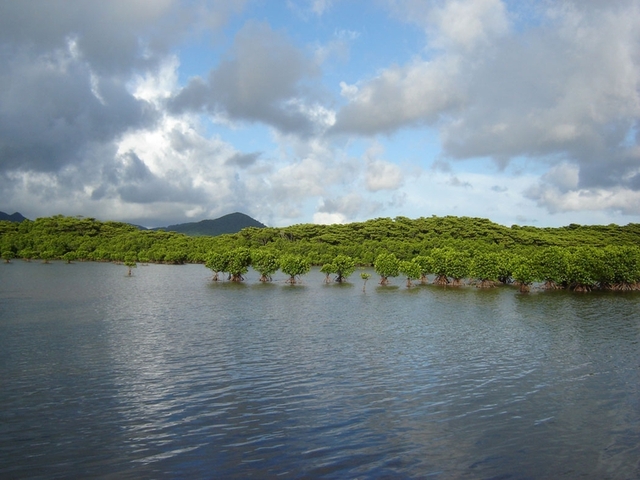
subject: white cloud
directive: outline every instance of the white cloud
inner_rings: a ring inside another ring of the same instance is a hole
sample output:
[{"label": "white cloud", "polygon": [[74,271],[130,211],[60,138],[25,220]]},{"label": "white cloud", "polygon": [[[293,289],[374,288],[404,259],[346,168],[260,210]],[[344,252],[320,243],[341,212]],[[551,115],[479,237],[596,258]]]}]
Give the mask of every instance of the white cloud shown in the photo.
[{"label": "white cloud", "polygon": [[349,85],[344,82],[340,82],[339,87],[340,85],[340,92],[342,96],[350,100],[355,100],[358,94],[359,90],[357,86],[358,85]]},{"label": "white cloud", "polygon": [[561,163],[561,164],[553,166],[549,171],[542,176],[542,181],[550,184],[564,192],[577,189],[579,182],[579,168],[577,165],[565,163]]},{"label": "white cloud", "polygon": [[367,159],[367,168],[365,180],[367,189],[370,191],[374,192],[382,190],[397,190],[403,183],[403,176],[402,172],[398,166],[383,160],[373,159]]},{"label": "white cloud", "polygon": [[[640,135],[640,5],[636,0],[515,2],[492,0],[387,0],[396,16],[419,29],[371,23],[330,25],[331,18],[345,3],[317,0],[289,4],[305,18],[256,23],[251,13],[238,18],[235,39],[220,29],[245,2],[122,1],[102,3],[37,2],[39,10],[19,2],[7,2],[0,20],[0,46],[8,61],[0,63],[0,201],[27,215],[39,203],[37,215],[58,213],[85,214],[156,224],[176,223],[184,218],[212,217],[240,209],[274,225],[297,221],[342,222],[377,215],[469,214],[500,218],[504,222],[545,217],[553,220],[640,215]],[[386,52],[361,49],[365,42],[381,40],[378,30],[398,33]],[[209,76],[186,80],[198,49],[206,50],[196,71],[209,70]],[[500,167],[490,172],[471,173],[479,159],[493,159]],[[415,32],[425,32],[421,47],[411,43]],[[384,135],[393,155],[384,153],[379,135]],[[363,63],[374,76],[357,76]],[[416,175],[430,163],[429,175]]]},{"label": "white cloud", "polygon": [[[194,112],[207,112],[213,115],[222,115],[233,121],[261,122],[283,132],[305,135],[310,135],[316,127],[313,115],[309,117],[305,113],[322,111],[307,93],[311,88],[301,85],[319,74],[318,66],[310,59],[283,34],[275,31],[268,24],[250,21],[246,23],[237,34],[231,51],[216,67],[211,70],[207,79],[195,77],[168,103],[173,113]],[[326,114],[320,119],[326,122]]]},{"label": "white cloud", "polygon": [[170,55],[161,62],[156,70],[148,71],[143,74],[134,75],[128,87],[135,98],[147,101],[153,103],[158,107],[162,107],[162,103],[172,96],[178,87],[178,70],[180,63],[177,55]]},{"label": "white cloud", "polygon": [[319,212],[313,213],[313,223],[320,224],[330,225],[331,224],[341,224],[346,223],[348,219],[343,214],[337,213]]},{"label": "white cloud", "polygon": [[640,192],[624,188],[617,187],[610,189],[580,189],[564,192],[550,185],[541,185],[535,188],[530,189],[527,193],[530,198],[535,200],[539,206],[543,207],[553,213],[564,212],[586,212],[590,211],[620,213],[624,215],[637,215],[640,210]]},{"label": "white cloud", "polygon": [[437,7],[428,15],[431,24],[426,27],[436,26],[437,32],[434,36],[433,44],[446,48],[450,46],[459,46],[467,50],[473,50],[476,46],[490,44],[495,38],[507,34],[509,26],[505,5],[499,0],[449,0],[443,6]]},{"label": "white cloud", "polygon": [[345,84],[341,86],[342,93],[351,101],[337,113],[334,131],[340,133],[354,133],[371,135],[382,132],[392,132],[404,126],[415,124],[435,124],[445,114],[461,106],[464,101],[464,95],[458,83],[459,60],[453,57],[441,57],[431,61],[416,60],[405,67],[395,66],[385,70],[376,78],[356,88]]}]

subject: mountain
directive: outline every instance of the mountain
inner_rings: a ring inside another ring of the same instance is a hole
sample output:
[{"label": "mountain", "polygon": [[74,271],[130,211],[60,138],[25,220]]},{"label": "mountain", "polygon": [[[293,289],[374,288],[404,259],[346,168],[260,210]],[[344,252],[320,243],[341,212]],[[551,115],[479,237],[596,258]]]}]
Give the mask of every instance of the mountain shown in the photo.
[{"label": "mountain", "polygon": [[10,215],[4,212],[0,212],[0,221],[22,222],[22,221],[26,220],[26,217],[17,212],[14,213]]},{"label": "mountain", "polygon": [[197,222],[179,224],[153,229],[158,230],[172,231],[192,236],[199,236],[203,235],[214,236],[224,234],[238,233],[241,229],[248,227],[264,228],[267,226],[248,216],[240,212],[235,212],[213,220],[204,220]]}]

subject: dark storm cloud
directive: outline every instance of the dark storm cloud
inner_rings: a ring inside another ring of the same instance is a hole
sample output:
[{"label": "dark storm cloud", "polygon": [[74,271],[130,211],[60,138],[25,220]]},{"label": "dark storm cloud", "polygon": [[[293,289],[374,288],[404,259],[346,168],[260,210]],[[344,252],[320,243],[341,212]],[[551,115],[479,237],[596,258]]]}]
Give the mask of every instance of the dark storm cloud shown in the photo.
[{"label": "dark storm cloud", "polygon": [[275,32],[266,24],[250,22],[237,34],[231,55],[220,63],[218,67],[211,71],[207,79],[195,78],[171,101],[170,108],[175,112],[204,110],[214,114],[223,114],[234,120],[263,122],[284,132],[309,133],[313,126],[298,99],[305,94],[302,83],[317,74],[316,67],[308,60],[281,35]]},{"label": "dark storm cloud", "polygon": [[0,5],[0,42],[4,44],[21,45],[30,49],[35,55],[65,48],[69,40],[75,40],[84,60],[88,62],[98,74],[128,74],[132,69],[153,67],[187,31],[218,28],[231,12],[240,8],[245,0],[229,0],[212,4],[206,1],[158,0],[119,0],[97,1],[73,0],[1,0]]},{"label": "dark storm cloud", "polygon": [[156,70],[177,39],[194,29],[219,26],[225,16],[243,1],[230,1],[221,6],[210,6],[202,2],[184,2],[177,0],[111,0],[102,2],[63,0],[1,0],[0,5],[0,170],[57,172],[66,165],[75,164],[86,158],[88,151],[119,140],[122,134],[135,129],[151,127],[159,116],[154,107],[145,101],[134,97],[127,87],[133,75]]},{"label": "dark storm cloud", "polygon": [[146,5],[136,1],[85,2],[77,1],[27,1],[4,1],[0,3],[0,133],[0,169],[49,172],[59,172],[64,166],[81,162],[96,145],[114,142],[126,131],[152,125],[156,117],[154,110],[147,102],[134,98],[125,86],[134,68],[152,65],[156,60],[154,49],[140,43],[140,34],[150,33],[151,22],[157,21],[167,7],[167,1]]},{"label": "dark storm cloud", "polygon": [[[0,41],[6,45],[19,45],[28,50],[34,57],[60,49],[65,49],[69,40],[76,39],[83,54],[95,67],[109,67],[109,71],[116,69],[127,68],[139,58],[136,31],[126,27],[135,27],[135,21],[128,20],[129,25],[122,25],[128,11],[123,2],[118,1],[106,2],[94,2],[47,0],[31,0],[17,1],[5,0],[0,5]],[[115,18],[120,11],[120,22]]]},{"label": "dark storm cloud", "polygon": [[155,112],[147,102],[137,100],[128,93],[122,82],[112,78],[93,78],[87,66],[61,53],[59,57],[32,60],[22,56],[0,66],[0,168],[42,171],[56,171],[65,165],[78,162],[87,154],[87,148],[96,143],[110,142],[129,129],[147,126],[154,122]]}]

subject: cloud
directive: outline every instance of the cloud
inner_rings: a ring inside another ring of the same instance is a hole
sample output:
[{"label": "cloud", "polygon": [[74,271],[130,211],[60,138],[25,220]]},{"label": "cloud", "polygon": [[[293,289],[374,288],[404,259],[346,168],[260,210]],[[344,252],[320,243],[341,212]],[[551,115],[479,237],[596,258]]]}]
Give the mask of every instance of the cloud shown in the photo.
[{"label": "cloud", "polygon": [[65,166],[79,161],[94,144],[108,143],[128,130],[148,126],[155,122],[157,117],[154,107],[145,101],[134,98],[120,79],[113,77],[96,77],[88,64],[77,57],[73,50],[73,43],[69,42],[65,47],[35,58],[27,54],[19,54],[0,66],[0,168],[42,171],[56,171]]},{"label": "cloud", "polygon": [[349,218],[340,213],[315,212],[313,216],[313,223],[318,224],[328,225],[337,224],[342,224],[347,223],[348,219]]},{"label": "cloud", "polygon": [[307,21],[315,16],[319,18],[332,8],[334,0],[287,0],[286,4],[288,8],[303,20]]},{"label": "cloud", "polygon": [[366,159],[366,172],[365,176],[366,188],[373,193],[381,190],[397,190],[403,183],[403,174],[400,168],[396,165],[381,159],[374,158],[370,149]]},{"label": "cloud", "polygon": [[[574,192],[613,191],[620,186],[624,191],[640,189],[640,149],[637,131],[640,112],[640,6],[632,0],[580,2],[545,2],[526,12],[534,16],[529,24],[524,23],[499,0],[422,2],[410,0],[389,0],[389,5],[398,17],[425,28],[427,44],[424,54],[403,65],[393,65],[383,70],[374,78],[353,85],[341,84],[342,95],[348,101],[337,113],[333,132],[371,136],[391,133],[408,126],[423,125],[436,127],[440,132],[444,160],[492,157],[503,169],[513,158],[528,157],[545,166],[561,163],[573,165]],[[624,211],[633,211],[626,201]],[[434,169],[445,165],[437,162]]]},{"label": "cloud", "polygon": [[66,168],[80,163],[100,149],[106,151],[126,133],[134,130],[151,128],[161,117],[160,105],[149,102],[148,96],[131,94],[132,78],[148,80],[166,66],[167,54],[173,42],[198,25],[214,26],[214,17],[221,20],[243,2],[227,2],[225,7],[210,8],[202,5],[185,8],[181,1],[161,0],[151,3],[139,0],[117,0],[106,2],[69,2],[56,0],[34,1],[27,2],[4,2],[0,19],[0,53],[4,59],[0,64],[0,171],[60,172]]},{"label": "cloud", "polygon": [[452,167],[450,163],[442,159],[438,159],[438,160],[433,161],[431,165],[431,170],[437,172],[441,172],[448,173],[452,172]]},{"label": "cloud", "polygon": [[241,153],[237,153],[232,156],[225,161],[225,164],[230,165],[234,165],[242,168],[246,168],[252,165],[257,161],[260,156],[260,152],[255,152],[251,153],[247,153],[243,154]]},{"label": "cloud", "polygon": [[[538,218],[541,207],[561,218],[579,218],[579,211],[640,215],[640,29],[640,7],[635,0],[512,2],[496,0],[386,0],[394,17],[411,24],[403,44],[389,45],[390,53],[360,55],[364,40],[378,41],[367,22],[355,31],[327,24],[344,3],[313,0],[288,4],[305,33],[289,22],[287,32],[251,19],[283,12],[270,6],[228,22],[245,5],[244,1],[212,2],[205,0],[117,0],[102,2],[29,1],[4,2],[0,21],[0,200],[10,211],[81,214],[160,225],[182,222],[185,216],[212,217],[240,209],[272,225],[313,218],[317,222],[341,222],[391,212],[458,213],[494,214],[514,221],[506,207],[517,209],[521,218]],[[465,171],[465,161],[494,159],[496,170],[478,176]],[[193,68],[194,58],[206,50],[212,63]],[[383,151],[381,135],[402,161]],[[422,46],[411,44],[415,32],[422,33]],[[368,77],[354,71],[367,61]],[[433,201],[426,199],[426,187],[434,189]],[[187,76],[205,66],[203,77]],[[318,36],[319,40],[303,45],[301,41]],[[429,175],[413,175],[429,166]],[[225,26],[237,33],[227,39]]]},{"label": "cloud", "polygon": [[479,48],[490,46],[495,39],[507,34],[511,28],[509,16],[505,4],[500,0],[450,0],[427,2],[420,0],[386,0],[392,13],[397,17],[407,22],[412,23],[422,28],[427,36],[429,49],[458,50],[468,53]]},{"label": "cloud", "polygon": [[223,114],[233,121],[261,122],[274,127],[283,132],[309,134],[314,130],[314,117],[308,112],[314,109],[300,99],[305,98],[304,83],[318,74],[317,66],[309,60],[282,35],[272,30],[268,25],[263,23],[250,22],[238,32],[230,55],[211,71],[207,79],[195,78],[173,98],[170,104],[172,112],[204,111],[214,114]]},{"label": "cloud", "polygon": [[509,26],[505,5],[499,0],[477,0],[471,1],[455,0],[446,2],[443,6],[435,9],[430,15],[432,23],[436,25],[438,34],[434,42],[446,48],[450,43],[468,50],[472,50],[478,45],[485,45],[491,43],[494,39],[507,33]]},{"label": "cloud", "polygon": [[354,133],[364,135],[393,132],[404,126],[413,125],[433,125],[446,113],[454,110],[460,106],[464,100],[461,89],[456,86],[458,65],[456,58],[440,58],[433,61],[415,61],[405,67],[395,66],[385,70],[377,77],[358,87],[341,83],[342,94],[350,100],[336,115],[336,122],[331,131],[335,133]]},{"label": "cloud", "polygon": [[554,20],[557,28],[533,30],[518,41],[503,41],[496,45],[495,54],[469,73],[474,80],[467,82],[469,103],[457,118],[442,127],[444,149],[454,157],[489,156],[511,158],[520,155],[542,156],[560,153],[575,159],[594,160],[598,157],[623,154],[620,146],[639,114],[640,99],[637,87],[640,73],[637,64],[639,34],[634,27],[640,19],[640,11],[636,8],[617,14],[598,15],[585,9],[568,11]]},{"label": "cloud", "polygon": [[21,52],[34,58],[53,51],[64,50],[69,40],[74,39],[77,44],[77,50],[83,61],[90,65],[97,75],[127,75],[134,70],[146,70],[161,62],[176,42],[186,35],[205,30],[215,31],[225,24],[229,16],[243,8],[245,0],[233,0],[211,3],[197,1],[188,3],[181,0],[111,0],[107,2],[71,2],[64,0],[32,0],[27,2],[3,2],[0,18],[0,43],[14,52]]},{"label": "cloud", "polygon": [[457,176],[453,175],[448,179],[448,184],[453,187],[460,188],[472,188],[472,184],[467,181],[463,181],[458,178]]},{"label": "cloud", "polygon": [[[615,185],[609,188],[593,187],[581,187],[580,176],[583,171],[577,164],[562,163],[553,167],[534,184],[524,192],[526,197],[532,199],[540,206],[552,212],[591,211],[602,211],[617,212],[627,215],[636,214],[640,209],[640,189],[622,185]],[[635,171],[640,170],[640,165],[637,165]],[[632,176],[633,180],[637,172]]]},{"label": "cloud", "polygon": [[580,189],[563,192],[559,189],[549,185],[540,185],[527,191],[527,197],[535,200],[537,204],[553,213],[584,211],[604,211],[629,215],[636,215],[640,210],[640,192],[620,187],[605,190],[600,188],[588,189]]},{"label": "cloud", "polygon": [[316,14],[320,16],[321,15],[327,10],[331,7],[332,1],[333,0],[312,0],[312,11]]},{"label": "cloud", "polygon": [[321,203],[317,210],[317,213],[338,214],[346,218],[356,218],[362,216],[370,216],[382,209],[383,204],[377,201],[371,200],[356,192],[352,192],[345,195],[327,198],[323,198]]}]

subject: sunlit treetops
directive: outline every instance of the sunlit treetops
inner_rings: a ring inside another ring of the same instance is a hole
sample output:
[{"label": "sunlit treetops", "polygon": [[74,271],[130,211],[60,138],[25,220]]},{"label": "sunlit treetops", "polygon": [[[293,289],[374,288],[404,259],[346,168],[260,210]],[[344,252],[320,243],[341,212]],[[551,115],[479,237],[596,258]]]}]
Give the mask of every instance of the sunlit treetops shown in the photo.
[{"label": "sunlit treetops", "polygon": [[571,225],[559,228],[542,228],[498,225],[486,219],[465,217],[381,218],[341,225],[303,224],[280,228],[246,228],[235,234],[192,237],[173,232],[143,230],[125,223],[57,215],[19,223],[0,221],[0,253],[6,263],[20,259],[32,260],[99,261],[181,264],[186,263],[203,263],[214,272],[214,278],[225,272],[228,278],[242,281],[250,265],[261,274],[261,281],[269,281],[276,270],[287,271],[292,282],[306,273],[309,265],[321,266],[328,280],[346,282],[356,266],[374,266],[383,284],[399,274],[410,284],[419,278],[424,283],[430,274],[431,281],[443,285],[456,285],[470,281],[486,287],[515,281],[523,289],[539,281],[547,288],[572,288],[585,291],[595,288],[635,289],[640,280],[639,269],[640,224],[593,226]]}]

